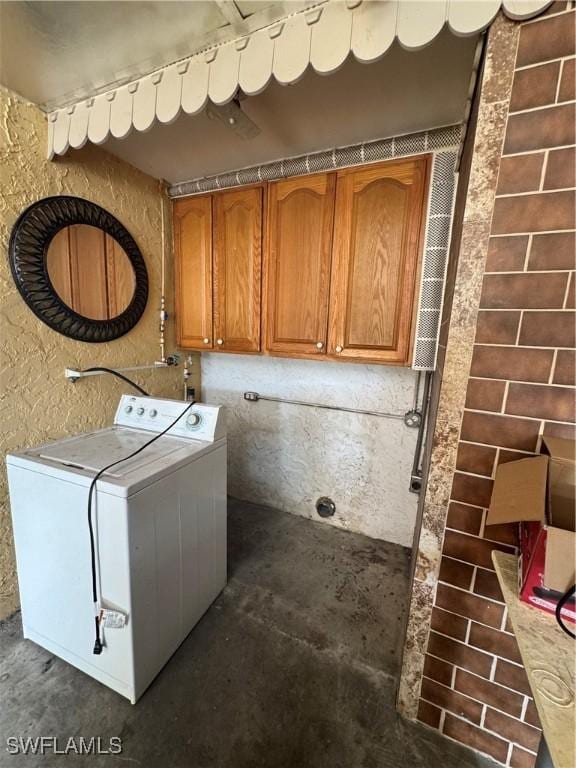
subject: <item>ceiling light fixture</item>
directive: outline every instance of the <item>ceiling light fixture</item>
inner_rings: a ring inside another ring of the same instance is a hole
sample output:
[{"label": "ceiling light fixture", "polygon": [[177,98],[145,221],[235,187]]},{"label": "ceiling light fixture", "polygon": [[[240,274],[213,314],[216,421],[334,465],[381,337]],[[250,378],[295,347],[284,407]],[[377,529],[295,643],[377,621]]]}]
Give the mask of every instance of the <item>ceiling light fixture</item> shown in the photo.
[{"label": "ceiling light fixture", "polygon": [[207,115],[210,119],[217,120],[230,129],[238,136],[243,139],[252,139],[259,135],[262,130],[244,112],[241,107],[239,97],[235,97],[233,100],[224,105],[216,105],[211,102],[208,103],[206,110]]}]

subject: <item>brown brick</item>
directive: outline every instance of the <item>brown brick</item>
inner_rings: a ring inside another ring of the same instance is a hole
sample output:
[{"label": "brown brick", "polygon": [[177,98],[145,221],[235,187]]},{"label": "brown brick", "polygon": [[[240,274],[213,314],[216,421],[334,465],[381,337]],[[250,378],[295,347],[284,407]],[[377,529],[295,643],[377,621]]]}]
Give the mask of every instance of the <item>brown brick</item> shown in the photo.
[{"label": "brown brick", "polygon": [[523,723],[495,710],[488,708],[485,718],[484,725],[486,729],[497,733],[505,738],[530,750],[537,750],[540,742],[541,734],[540,730],[532,727]]},{"label": "brown brick", "polygon": [[[575,112],[573,103],[568,103],[529,112],[519,113],[510,116],[507,126],[504,147],[504,155],[513,154],[563,146],[569,146],[574,144],[574,122]],[[529,229],[512,229],[502,230],[507,233],[531,231]],[[552,227],[540,227],[540,229],[552,229]]]},{"label": "brown brick", "polygon": [[441,714],[441,710],[429,703],[421,699],[418,706],[417,719],[421,722],[433,728],[438,728],[439,726]]},{"label": "brown brick", "polygon": [[446,530],[443,551],[446,556],[493,570],[491,554],[494,549],[510,553],[514,550],[507,545],[494,543],[486,540],[469,535],[462,534],[451,530]]},{"label": "brown brick", "polygon": [[554,384],[573,386],[576,384],[576,358],[574,350],[558,350],[553,379]]},{"label": "brown brick", "polygon": [[448,557],[442,556],[439,573],[439,580],[446,583],[465,589],[469,589],[471,584],[474,571],[474,567]]},{"label": "brown brick", "polygon": [[576,261],[575,255],[576,241],[574,232],[562,232],[558,233],[539,234],[534,236],[532,241],[528,265],[528,270],[569,270],[574,268]]},{"label": "brown brick", "polygon": [[460,642],[431,631],[429,636],[428,649],[428,653],[434,656],[486,678],[489,678],[493,660],[493,656],[482,652]]},{"label": "brown brick", "polygon": [[576,199],[574,191],[563,191],[531,194],[496,198],[492,223],[492,234],[506,234],[574,229],[576,223],[575,210]]},{"label": "brown brick", "polygon": [[515,381],[539,382],[544,383],[548,381],[553,360],[553,351],[544,349],[534,349],[518,347],[475,345],[471,367],[471,377],[503,379]]},{"label": "brown brick", "polygon": [[549,419],[555,421],[574,422],[576,418],[576,392],[572,388],[511,383],[506,405],[506,413],[542,419]]},{"label": "brown brick", "polygon": [[554,0],[541,14],[542,16],[547,15],[555,14],[565,12],[569,10],[569,6],[570,0]]},{"label": "brown brick", "polygon": [[[541,729],[541,724],[539,716],[533,699],[531,698],[527,706],[526,712],[523,719],[527,723],[535,727]],[[505,710],[509,714],[513,714]]]},{"label": "brown brick", "polygon": [[521,748],[514,744],[511,755],[510,764],[510,768],[535,768],[536,755]]},{"label": "brown brick", "polygon": [[474,593],[502,602],[504,601],[497,577],[494,572],[485,569],[477,568],[476,577],[474,583]]},{"label": "brown brick", "polygon": [[493,481],[489,478],[479,477],[459,472],[454,472],[451,494],[451,499],[476,506],[485,507],[489,506],[491,497]]},{"label": "brown brick", "polygon": [[508,157],[503,157],[501,161],[498,179],[497,191],[497,195],[514,194],[526,192],[535,191],[539,189],[544,156],[544,152]]},{"label": "brown brick", "polygon": [[506,687],[527,695],[531,695],[531,690],[526,673],[523,667],[509,662],[499,658],[497,661],[494,680]]},{"label": "brown brick", "polygon": [[544,181],[544,189],[552,189],[573,188],[575,185],[576,174],[575,153],[574,148],[569,148],[551,151],[549,152]]},{"label": "brown brick", "polygon": [[489,381],[482,379],[470,378],[468,384],[465,407],[472,410],[479,410],[499,412],[502,407],[506,385],[504,381],[497,380]]},{"label": "brown brick", "polygon": [[490,237],[485,270],[486,272],[507,271],[522,271],[526,254],[528,242],[528,237],[525,235],[514,235],[516,236]]},{"label": "brown brick", "polygon": [[456,466],[459,471],[481,475],[487,477],[491,477],[496,457],[496,449],[491,447],[484,446],[461,442],[458,447]]},{"label": "brown brick", "polygon": [[448,663],[432,656],[426,654],[424,665],[424,676],[434,680],[444,685],[450,686],[452,679],[454,667]]},{"label": "brown brick", "polygon": [[545,422],[543,433],[548,436],[571,440],[576,440],[576,429],[574,425]]},{"label": "brown brick", "polygon": [[455,689],[467,696],[487,704],[514,717],[520,717],[524,701],[524,697],[510,691],[502,687],[463,670],[457,670],[455,681]]},{"label": "brown brick", "polygon": [[539,422],[503,416],[465,411],[462,423],[461,438],[467,441],[527,451],[535,451],[539,430]]},{"label": "brown brick", "polygon": [[576,344],[576,313],[572,311],[558,312],[537,312],[526,312],[523,317],[519,340],[520,345],[547,347],[560,347],[573,348]]},{"label": "brown brick", "polygon": [[501,311],[493,310],[491,311],[479,311],[478,314],[475,343],[501,344],[515,344],[517,336],[518,327],[520,319],[520,312],[512,311]]},{"label": "brown brick", "polygon": [[541,62],[574,55],[575,51],[574,14],[570,13],[560,16],[546,18],[534,23],[522,25],[520,32],[520,37],[517,55],[516,66],[521,67]]},{"label": "brown brick", "polygon": [[509,524],[491,525],[486,525],[483,534],[483,538],[492,542],[498,542],[508,544],[513,547],[518,546],[518,527],[516,523],[507,523]]},{"label": "brown brick", "polygon": [[575,99],[576,59],[572,59],[563,62],[558,99],[559,102],[572,101]]},{"label": "brown brick", "polygon": [[501,763],[505,763],[507,759],[508,749],[508,742],[455,717],[447,714],[444,722],[443,733],[447,736],[477,751],[490,755]]},{"label": "brown brick", "polygon": [[523,273],[515,274],[492,274],[484,276],[481,298],[481,308],[490,309],[558,309],[562,308],[567,286],[567,273],[561,272],[551,272],[546,274]]},{"label": "brown brick", "polygon": [[423,678],[421,690],[421,697],[430,702],[459,716],[463,717],[479,725],[482,713],[482,706],[481,704],[431,680]]},{"label": "brown brick", "polygon": [[519,460],[526,458],[529,456],[518,451],[516,451],[501,449],[497,458],[497,465],[501,464]]},{"label": "brown brick", "polygon": [[504,613],[504,606],[444,584],[438,584],[436,596],[436,605],[446,610],[456,614],[495,628],[500,627]]},{"label": "brown brick", "polygon": [[517,644],[514,636],[490,627],[477,623],[472,623],[470,631],[469,640],[469,644],[487,652],[517,663],[521,663],[521,659]]},{"label": "brown brick", "polygon": [[560,69],[560,61],[546,63],[523,70],[517,70],[514,77],[510,105],[510,112],[515,112],[553,104],[556,99],[556,93]]},{"label": "brown brick", "polygon": [[483,516],[483,510],[479,508],[466,505],[455,502],[450,502],[448,510],[446,525],[449,528],[472,534],[478,534],[480,530]]},{"label": "brown brick", "polygon": [[448,636],[458,640],[464,641],[466,637],[468,625],[467,619],[453,613],[451,613],[434,606],[432,614],[431,625],[432,629],[437,632]]}]

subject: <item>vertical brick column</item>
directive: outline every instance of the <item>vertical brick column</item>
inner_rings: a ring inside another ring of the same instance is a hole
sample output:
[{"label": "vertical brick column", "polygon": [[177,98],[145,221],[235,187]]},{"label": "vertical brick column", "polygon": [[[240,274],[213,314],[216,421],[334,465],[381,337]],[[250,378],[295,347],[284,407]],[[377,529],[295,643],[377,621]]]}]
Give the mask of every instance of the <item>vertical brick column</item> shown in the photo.
[{"label": "vertical brick column", "polygon": [[[442,388],[458,406],[458,393],[465,395],[457,439],[438,421],[434,443],[447,442],[449,454],[438,446],[439,465],[431,468],[432,485],[426,493],[440,505],[439,516],[426,515],[418,560],[426,563],[426,542],[445,520],[441,553],[424,574],[433,596],[417,717],[430,726],[510,767],[531,768],[540,738],[538,718],[490,558],[492,548],[511,552],[516,542],[516,527],[484,525],[497,465],[533,454],[540,434],[575,437],[575,271],[575,13],[555,3],[554,12],[520,26],[506,126],[484,258],[479,303],[474,287],[475,269],[461,269],[472,252],[481,258],[481,230],[477,246],[466,240],[466,211],[454,297],[469,296],[472,306],[462,315],[465,324],[476,304],[474,344],[464,350],[457,325],[462,308],[455,302],[451,320]],[[475,204],[473,162],[466,209]],[[449,367],[459,358],[467,381]],[[478,131],[482,130],[483,102],[480,98]],[[448,489],[445,509],[439,489]],[[481,151],[477,135],[474,152]]]}]

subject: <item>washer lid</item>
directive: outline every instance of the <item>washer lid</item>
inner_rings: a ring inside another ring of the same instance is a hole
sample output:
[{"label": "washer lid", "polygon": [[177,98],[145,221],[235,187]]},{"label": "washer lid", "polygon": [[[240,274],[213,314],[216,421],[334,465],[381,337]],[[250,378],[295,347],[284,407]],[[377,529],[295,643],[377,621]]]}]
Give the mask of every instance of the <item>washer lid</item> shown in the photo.
[{"label": "washer lid", "polygon": [[[151,440],[150,433],[121,428],[111,428],[77,437],[45,446],[36,454],[39,458],[74,468],[96,472],[104,467],[129,455]],[[111,468],[105,475],[120,478],[135,470],[182,449],[183,441],[176,438],[164,436],[148,447],[140,454]]]},{"label": "washer lid", "polygon": [[148,431],[132,429],[125,427],[114,427],[65,439],[46,445],[7,455],[6,460],[9,467],[19,467],[60,480],[89,487],[96,472],[118,460],[118,465],[105,472],[98,481],[97,491],[126,498],[179,469],[226,444],[225,438],[213,442],[163,435],[136,456],[127,460],[124,458],[145,445],[153,436]]}]

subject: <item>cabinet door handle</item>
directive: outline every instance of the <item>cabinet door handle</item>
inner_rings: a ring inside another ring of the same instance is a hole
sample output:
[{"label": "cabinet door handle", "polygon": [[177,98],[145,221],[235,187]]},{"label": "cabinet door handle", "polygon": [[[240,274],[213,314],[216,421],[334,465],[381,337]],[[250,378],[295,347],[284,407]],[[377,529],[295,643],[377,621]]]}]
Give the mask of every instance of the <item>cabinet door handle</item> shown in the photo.
[{"label": "cabinet door handle", "polygon": [[202,339],[204,344],[208,344],[210,343],[210,339],[206,337]]},{"label": "cabinet door handle", "polygon": [[343,351],[343,347],[339,345],[338,344],[335,348],[335,350],[337,353],[341,353]]},{"label": "cabinet door handle", "polygon": [[223,339],[219,338],[221,339],[217,339],[217,345],[222,346],[224,342]]},{"label": "cabinet door handle", "polygon": [[316,344],[316,346],[318,349],[322,349],[324,347],[324,343],[322,341],[318,341]]}]

